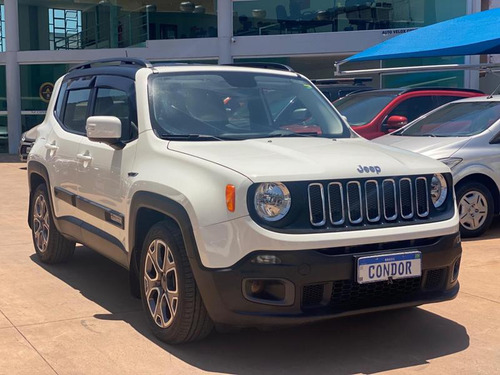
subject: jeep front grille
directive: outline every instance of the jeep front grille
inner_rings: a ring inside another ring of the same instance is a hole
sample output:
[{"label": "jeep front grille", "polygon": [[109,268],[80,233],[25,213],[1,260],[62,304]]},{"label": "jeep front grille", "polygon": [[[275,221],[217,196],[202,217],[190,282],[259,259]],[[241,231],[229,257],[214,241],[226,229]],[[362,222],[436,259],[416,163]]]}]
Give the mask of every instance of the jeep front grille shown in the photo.
[{"label": "jeep front grille", "polygon": [[365,224],[375,224],[383,222],[410,221],[418,219],[423,219],[429,216],[430,208],[429,184],[426,177],[402,177],[398,178],[339,181],[324,183],[312,183],[308,185],[308,198],[310,222],[314,227],[321,227],[327,225],[335,227],[350,226],[357,226]]}]

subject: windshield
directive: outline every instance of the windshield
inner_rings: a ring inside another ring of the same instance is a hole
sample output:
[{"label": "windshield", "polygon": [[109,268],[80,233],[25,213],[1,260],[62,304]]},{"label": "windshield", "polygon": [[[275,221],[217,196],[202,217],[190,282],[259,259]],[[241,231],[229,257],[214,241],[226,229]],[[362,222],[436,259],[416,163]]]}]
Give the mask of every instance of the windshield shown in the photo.
[{"label": "windshield", "polygon": [[452,103],[440,108],[427,116],[417,121],[405,128],[392,134],[398,135],[411,136],[462,137],[471,136],[482,132],[500,119],[500,102],[462,102],[458,103]]},{"label": "windshield", "polygon": [[374,117],[378,114],[397,96],[393,94],[368,93],[370,94],[361,94],[349,95],[338,100],[333,103],[334,105],[342,115],[346,116],[349,123],[352,127],[365,125],[374,119]]},{"label": "windshield", "polygon": [[185,73],[152,75],[149,85],[151,119],[155,131],[160,137],[181,140],[208,140],[260,138],[264,137],[299,136],[350,137],[352,134],[332,107],[313,86],[303,79],[272,75],[226,71],[222,72]]}]

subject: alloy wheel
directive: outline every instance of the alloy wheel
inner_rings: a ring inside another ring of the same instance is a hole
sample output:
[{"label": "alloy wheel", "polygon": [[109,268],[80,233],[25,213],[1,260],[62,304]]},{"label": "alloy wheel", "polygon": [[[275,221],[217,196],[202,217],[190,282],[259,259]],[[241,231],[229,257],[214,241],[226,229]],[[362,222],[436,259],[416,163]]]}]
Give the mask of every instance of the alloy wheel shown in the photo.
[{"label": "alloy wheel", "polygon": [[155,239],[148,247],[145,263],[144,276],[144,286],[145,296],[151,316],[156,324],[161,328],[166,328],[171,325],[177,312],[179,297],[177,273],[174,256],[168,245],[162,239]]},{"label": "alloy wheel", "polygon": [[44,196],[40,194],[35,200],[33,216],[33,227],[35,242],[37,249],[40,253],[44,253],[47,249],[50,231],[50,223],[48,207],[47,202]]},{"label": "alloy wheel", "polygon": [[472,190],[464,194],[460,201],[458,206],[460,218],[460,222],[463,227],[469,230],[475,230],[481,227],[484,223],[487,217],[488,213],[488,204],[485,196],[481,192]]}]

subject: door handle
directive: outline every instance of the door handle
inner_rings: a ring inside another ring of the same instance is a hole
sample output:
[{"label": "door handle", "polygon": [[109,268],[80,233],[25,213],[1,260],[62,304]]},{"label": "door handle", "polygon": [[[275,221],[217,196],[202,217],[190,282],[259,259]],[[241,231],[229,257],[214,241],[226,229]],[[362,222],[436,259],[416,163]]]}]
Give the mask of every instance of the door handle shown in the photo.
[{"label": "door handle", "polygon": [[87,162],[90,162],[92,160],[92,156],[91,156],[87,154],[77,154],[77,159]]},{"label": "door handle", "polygon": [[46,143],[45,146],[45,148],[49,150],[54,151],[58,150],[59,147],[54,143]]}]

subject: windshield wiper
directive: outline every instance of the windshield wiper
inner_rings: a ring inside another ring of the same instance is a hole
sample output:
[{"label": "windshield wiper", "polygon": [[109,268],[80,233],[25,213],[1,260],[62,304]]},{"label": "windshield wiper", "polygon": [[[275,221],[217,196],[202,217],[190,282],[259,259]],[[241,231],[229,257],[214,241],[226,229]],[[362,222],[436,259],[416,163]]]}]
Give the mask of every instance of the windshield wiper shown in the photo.
[{"label": "windshield wiper", "polygon": [[186,134],[182,135],[176,134],[159,134],[160,138],[168,140],[189,141],[222,141],[225,139],[215,136],[211,135],[197,134]]},{"label": "windshield wiper", "polygon": [[265,136],[264,137],[264,138],[283,137],[306,137],[317,136],[321,135],[316,132],[302,132],[300,133],[292,132],[290,133],[281,133],[269,134]]}]

